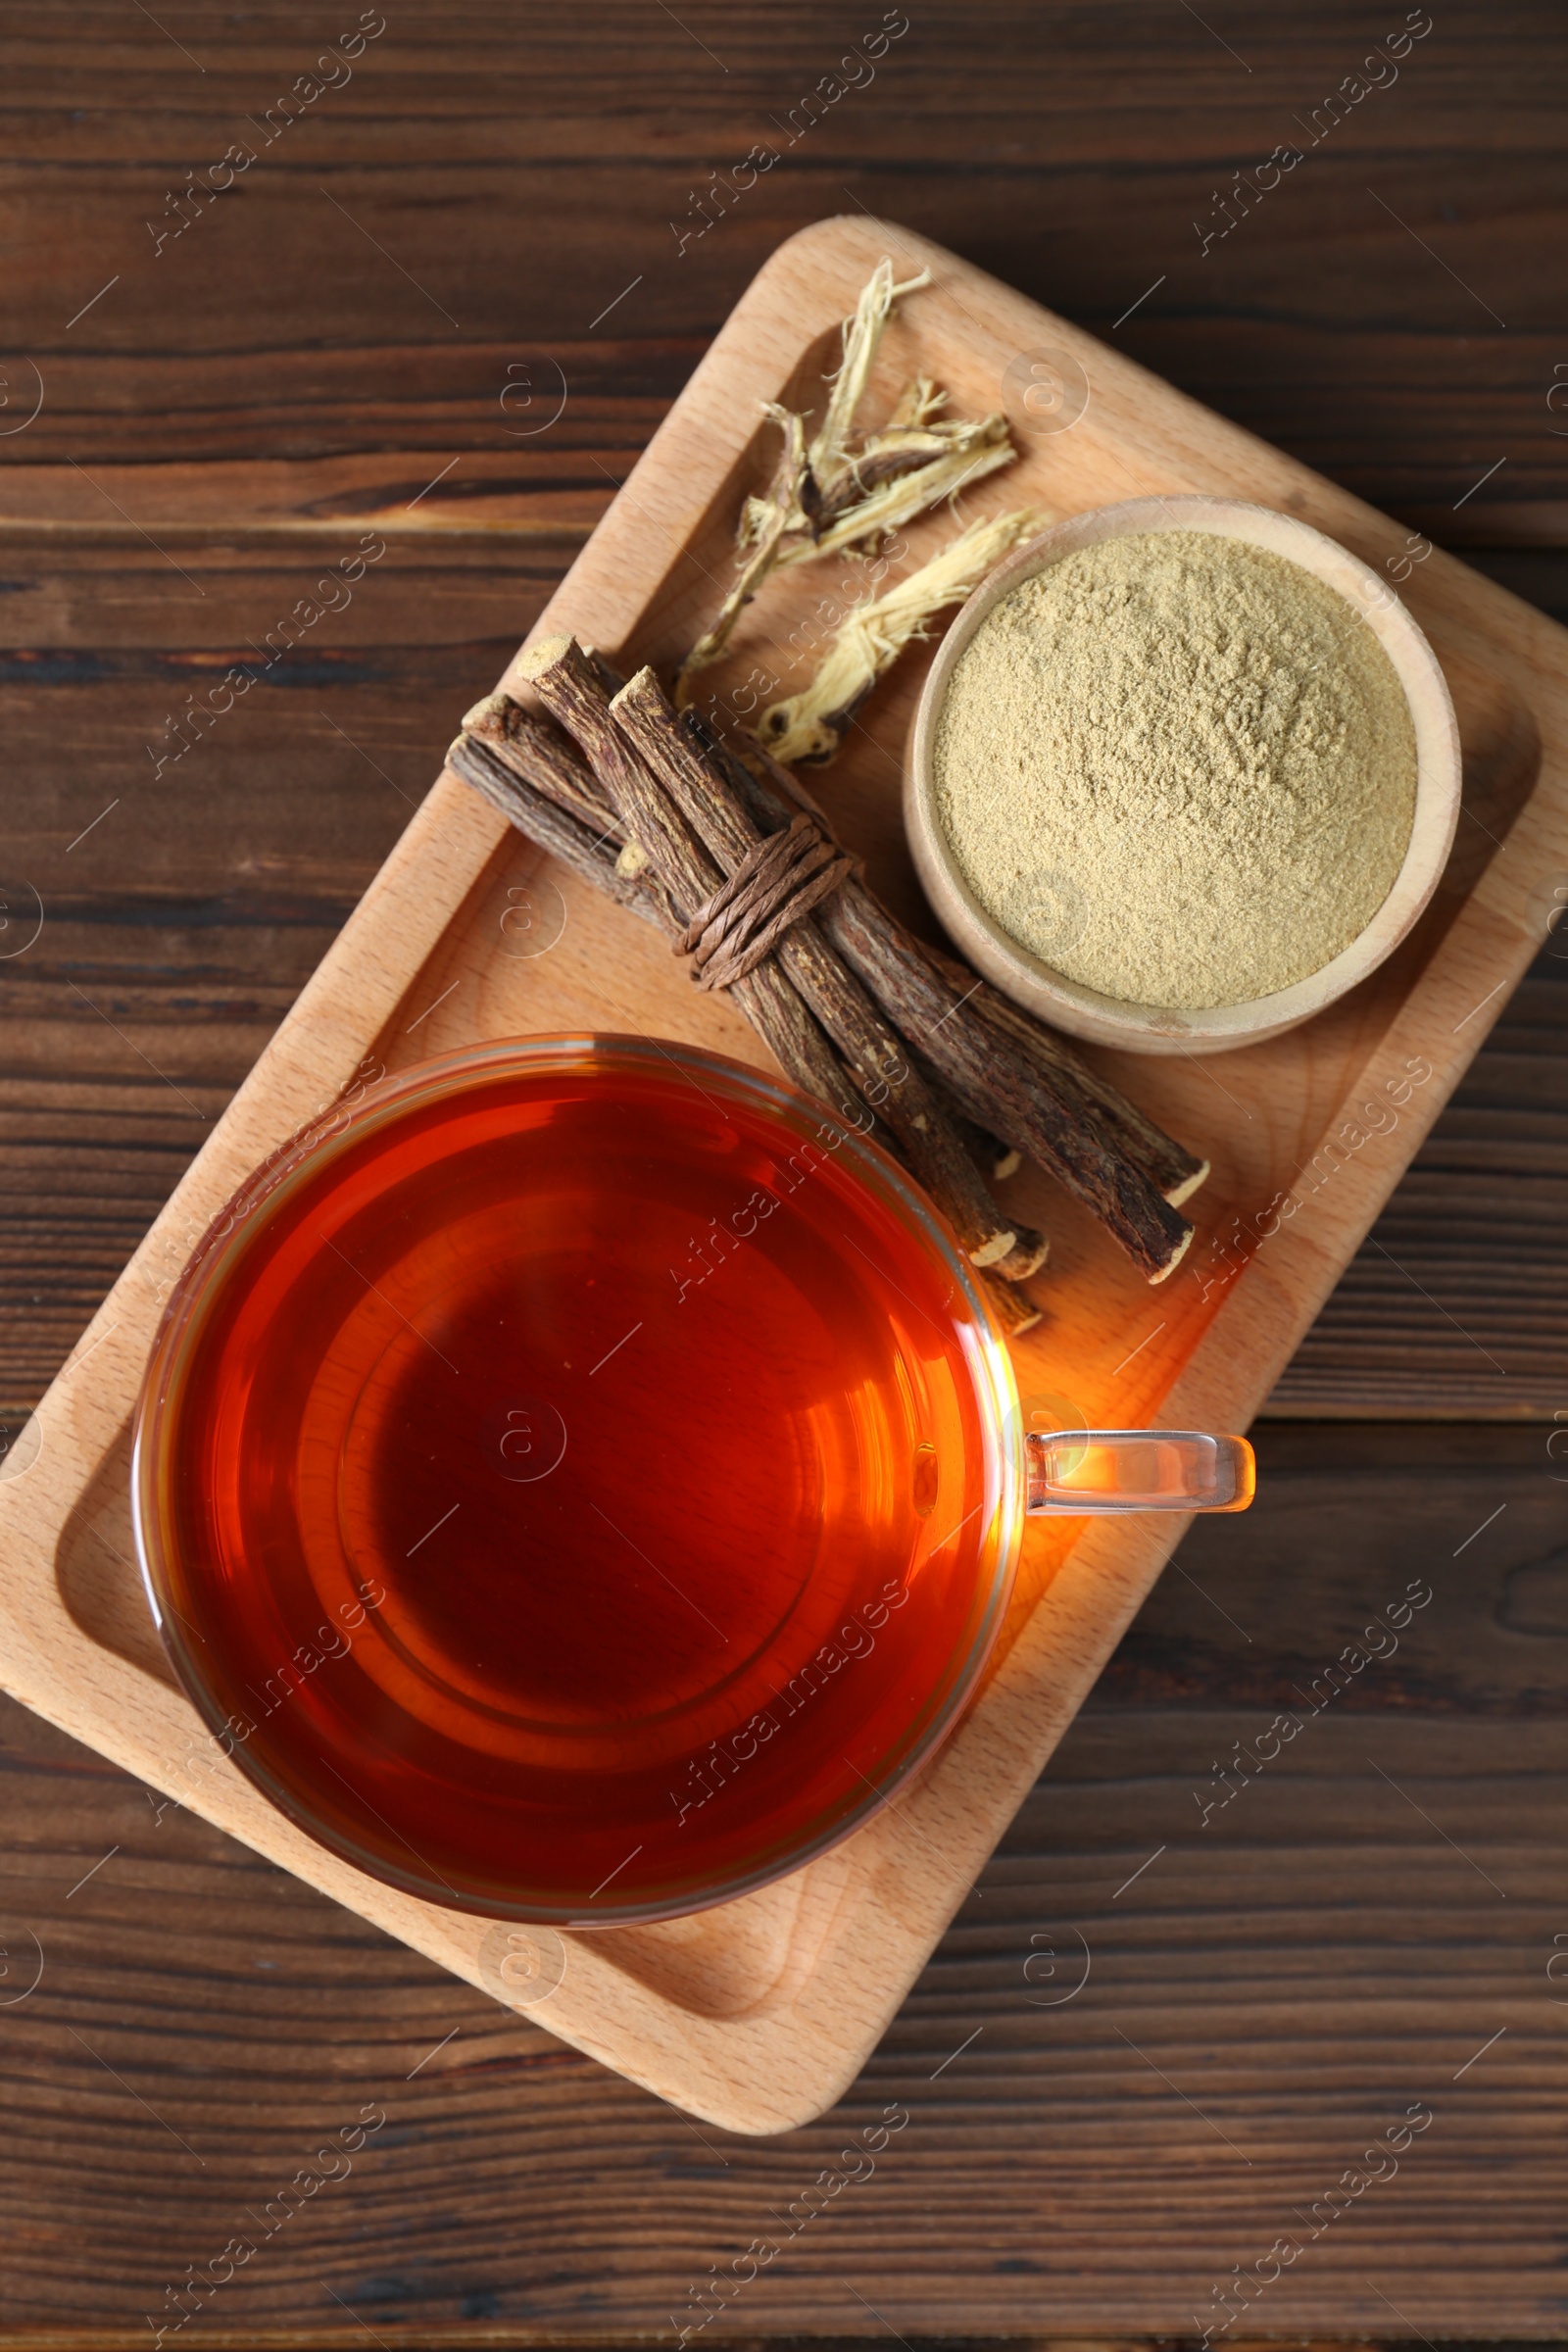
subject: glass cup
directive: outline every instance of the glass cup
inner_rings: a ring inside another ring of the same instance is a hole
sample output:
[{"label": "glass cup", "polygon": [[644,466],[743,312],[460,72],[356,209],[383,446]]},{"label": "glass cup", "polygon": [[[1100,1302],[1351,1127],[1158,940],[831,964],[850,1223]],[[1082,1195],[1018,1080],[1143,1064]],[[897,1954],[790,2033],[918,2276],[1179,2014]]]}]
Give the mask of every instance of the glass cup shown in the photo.
[{"label": "glass cup", "polygon": [[1028,1514],[1244,1509],[1253,1491],[1247,1442],[1188,1432],[1025,1431],[1009,1356],[973,1271],[930,1203],[872,1139],[785,1085],[723,1057],[646,1039],[576,1036],[493,1043],[412,1069],[311,1122],[238,1191],[182,1272],[155,1344],[138,1411],[132,1488],[137,1548],[150,1600],[174,1668],[207,1726],[190,1777],[224,1755],[318,1841],[374,1877],[448,1907],[565,1926],[670,1917],[741,1894],[802,1865],[863,1823],[919,1770],[974,1693],[1004,1613]]}]

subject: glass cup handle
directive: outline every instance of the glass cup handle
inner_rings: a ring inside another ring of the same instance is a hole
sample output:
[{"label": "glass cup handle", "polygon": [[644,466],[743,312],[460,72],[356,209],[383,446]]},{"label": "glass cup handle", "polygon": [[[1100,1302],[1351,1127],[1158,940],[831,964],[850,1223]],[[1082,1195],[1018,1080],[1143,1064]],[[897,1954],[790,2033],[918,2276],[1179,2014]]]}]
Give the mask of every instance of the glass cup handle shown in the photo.
[{"label": "glass cup handle", "polygon": [[1249,1508],[1256,1489],[1253,1449],[1245,1438],[1185,1431],[1114,1431],[1087,1430],[1026,1435],[1027,1513],[1226,1512]]}]

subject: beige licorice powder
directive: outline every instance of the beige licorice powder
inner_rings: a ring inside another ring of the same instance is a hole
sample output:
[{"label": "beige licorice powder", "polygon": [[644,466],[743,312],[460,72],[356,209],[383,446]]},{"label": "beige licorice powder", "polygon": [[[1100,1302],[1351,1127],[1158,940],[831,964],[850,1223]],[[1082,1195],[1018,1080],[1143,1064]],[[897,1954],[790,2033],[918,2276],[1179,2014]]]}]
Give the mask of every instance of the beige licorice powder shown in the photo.
[{"label": "beige licorice powder", "polygon": [[1410,841],[1417,759],[1408,706],[1391,662],[1372,631],[1344,598],[1298,564],[1241,541],[1196,530],[1137,534],[1083,549],[1022,584],[997,605],[956,664],[935,736],[938,815],[975,897],[1017,941],[1066,976],[1116,999],[1180,1010],[1268,996],[1316,972],[1360,933],[1387,896]]}]

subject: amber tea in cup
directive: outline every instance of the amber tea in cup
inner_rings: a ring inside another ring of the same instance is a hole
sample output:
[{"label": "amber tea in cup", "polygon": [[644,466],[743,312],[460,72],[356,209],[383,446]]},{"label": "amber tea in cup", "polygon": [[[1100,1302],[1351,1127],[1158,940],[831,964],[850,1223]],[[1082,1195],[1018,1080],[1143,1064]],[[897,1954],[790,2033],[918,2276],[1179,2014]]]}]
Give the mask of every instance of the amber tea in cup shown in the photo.
[{"label": "amber tea in cup", "polygon": [[1005,1348],[954,1236],[879,1147],[795,1091],[722,1058],[643,1039],[554,1038],[483,1048],[410,1071],[359,1107],[320,1119],[240,1190],[182,1275],[153,1351],[137,1420],[133,1491],[138,1554],[165,1642],[218,1747],[317,1839],[381,1880],[438,1902],[505,1917],[586,1924],[671,1916],[744,1891],[803,1863],[865,1819],[938,1743],[974,1689],[1004,1607],[1025,1511],[1233,1510],[1251,1499],[1253,1462],[1245,1441],[1191,1432],[1024,1429]]},{"label": "amber tea in cup", "polygon": [[743,1891],[808,1859],[864,1818],[941,1738],[976,1679],[1007,1595],[1024,1502],[1011,1371],[971,1274],[936,1214],[879,1148],[786,1087],[718,1057],[643,1040],[575,1038],[489,1047],[413,1071],[315,1132],[238,1196],[180,1281],[154,1354],[138,1424],[134,1495],[144,1573],[172,1656],[218,1741],[281,1808],[332,1849],[382,1880],[441,1903],[517,1919],[593,1923],[673,1914]]}]

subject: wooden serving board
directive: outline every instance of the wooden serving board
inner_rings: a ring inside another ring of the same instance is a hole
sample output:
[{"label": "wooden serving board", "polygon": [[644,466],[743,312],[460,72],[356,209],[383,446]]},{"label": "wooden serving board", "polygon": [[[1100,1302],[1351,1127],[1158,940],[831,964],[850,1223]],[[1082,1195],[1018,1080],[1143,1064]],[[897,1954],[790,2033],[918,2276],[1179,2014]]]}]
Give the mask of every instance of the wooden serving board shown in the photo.
[{"label": "wooden serving board", "polygon": [[[132,1564],[126,1479],[132,1411],[162,1302],[188,1250],[240,1178],[341,1089],[478,1039],[581,1026],[663,1034],[761,1061],[764,1051],[732,1008],[697,992],[651,932],[553,868],[449,773],[439,781],[0,1468],[0,1677],[25,1704],[386,1930],[671,2101],[741,2132],[778,2132],[828,2107],[860,2068],[1163,1565],[1180,1526],[1168,1520],[1043,1521],[1031,1525],[1010,1618],[984,1690],[932,1767],[894,1806],[825,1858],[758,1895],[668,1925],[558,1936],[476,1920],[390,1891],[315,1846],[212,1751],[164,1659]],[[1404,592],[1446,668],[1465,749],[1465,812],[1445,887],[1395,959],[1348,1000],[1283,1040],[1205,1060],[1104,1057],[1130,1093],[1214,1162],[1188,1260],[1166,1287],[1145,1288],[1082,1212],[1027,1170],[1004,1199],[1054,1237],[1046,1322],[1015,1350],[1021,1391],[1052,1420],[1245,1428],[1270,1388],[1538,947],[1568,861],[1568,635],[1440,552],[1414,563]],[[1236,494],[1303,517],[1381,569],[1409,560],[1404,530],[976,270],[907,232],[863,219],[823,221],[782,247],[744,297],[539,624],[575,630],[622,662],[669,665],[709,619],[730,575],[735,514],[773,462],[760,400],[815,406],[843,318],[880,256],[935,281],[903,304],[883,343],[874,395],[924,369],[948,387],[956,413],[1010,409],[1022,459],[965,499],[968,514],[1033,504],[1047,519],[1153,491]],[[874,697],[822,792],[878,884],[911,919],[929,928],[902,845],[900,755],[923,662],[917,649]],[[846,564],[805,564],[764,587],[713,687],[743,711],[797,683],[855,582]],[[916,561],[955,527],[947,515],[907,534]]]}]

